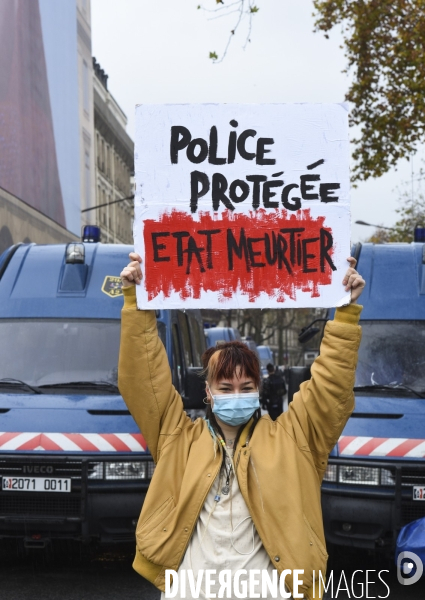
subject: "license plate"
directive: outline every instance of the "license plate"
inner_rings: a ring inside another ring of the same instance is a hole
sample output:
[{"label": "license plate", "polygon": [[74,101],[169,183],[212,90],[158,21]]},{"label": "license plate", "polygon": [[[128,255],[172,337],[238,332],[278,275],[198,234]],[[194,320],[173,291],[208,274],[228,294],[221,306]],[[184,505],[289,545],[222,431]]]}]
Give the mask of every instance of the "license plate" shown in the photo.
[{"label": "license plate", "polygon": [[425,486],[413,486],[413,500],[424,501],[425,501]]},{"label": "license plate", "polygon": [[28,477],[2,477],[2,491],[39,492],[71,492],[71,479],[61,478],[42,478],[38,477],[34,478]]}]

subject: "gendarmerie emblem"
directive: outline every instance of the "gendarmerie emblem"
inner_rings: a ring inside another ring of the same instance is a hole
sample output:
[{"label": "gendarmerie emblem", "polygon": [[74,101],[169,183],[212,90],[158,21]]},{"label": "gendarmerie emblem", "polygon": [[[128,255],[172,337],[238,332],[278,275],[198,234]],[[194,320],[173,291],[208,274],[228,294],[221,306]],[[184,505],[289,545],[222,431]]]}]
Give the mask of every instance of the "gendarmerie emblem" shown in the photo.
[{"label": "gendarmerie emblem", "polygon": [[101,291],[111,297],[121,296],[123,295],[122,288],[122,282],[120,277],[112,276],[106,276],[102,285]]}]

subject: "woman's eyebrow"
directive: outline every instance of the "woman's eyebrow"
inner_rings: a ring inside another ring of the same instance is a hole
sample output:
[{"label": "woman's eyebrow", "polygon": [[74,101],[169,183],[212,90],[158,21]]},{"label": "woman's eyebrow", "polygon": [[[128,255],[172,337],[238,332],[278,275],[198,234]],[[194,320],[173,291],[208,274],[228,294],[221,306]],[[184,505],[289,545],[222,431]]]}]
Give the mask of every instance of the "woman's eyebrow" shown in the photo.
[{"label": "woman's eyebrow", "polygon": [[[251,385],[255,385],[255,382],[252,380],[248,380],[244,381],[241,381],[240,384],[242,386]],[[233,383],[227,382],[219,382],[218,385],[219,386],[233,387]]]}]

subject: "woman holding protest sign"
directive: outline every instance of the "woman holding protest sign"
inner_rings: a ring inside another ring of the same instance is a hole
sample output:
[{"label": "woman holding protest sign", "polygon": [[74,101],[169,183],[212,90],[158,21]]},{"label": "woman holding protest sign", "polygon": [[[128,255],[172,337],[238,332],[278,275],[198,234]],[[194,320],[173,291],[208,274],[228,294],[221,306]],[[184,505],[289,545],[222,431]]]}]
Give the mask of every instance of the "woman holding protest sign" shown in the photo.
[{"label": "woman holding protest sign", "polygon": [[[208,350],[203,357],[206,379],[207,418],[192,422],[183,409],[182,399],[173,386],[166,352],[157,334],[155,311],[137,311],[135,287],[142,279],[139,254],[130,253],[131,262],[121,273],[125,302],[123,310],[119,372],[119,388],[148,445],[156,466],[136,530],[137,546],[133,568],[172,598],[255,597],[319,597],[320,574],[324,579],[327,559],[321,514],[320,487],[329,454],[336,443],[354,407],[353,383],[361,332],[358,324],[361,308],[356,303],[366,283],[355,269],[356,261],[352,258],[343,282],[347,291],[351,291],[351,304],[336,310],[335,319],[327,323],[319,356],[313,365],[311,379],[303,384],[286,412],[273,421],[267,416],[261,417],[259,399],[260,369],[257,357],[243,343],[231,342]],[[174,589],[169,590],[170,570],[174,571],[173,578]]]}]

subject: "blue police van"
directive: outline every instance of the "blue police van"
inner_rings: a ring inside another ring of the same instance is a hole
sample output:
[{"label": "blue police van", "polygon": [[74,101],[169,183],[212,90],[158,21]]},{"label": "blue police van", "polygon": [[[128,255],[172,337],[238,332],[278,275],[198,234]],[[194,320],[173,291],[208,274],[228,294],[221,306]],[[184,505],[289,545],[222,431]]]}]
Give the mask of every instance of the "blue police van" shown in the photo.
[{"label": "blue police van", "polygon": [[[117,369],[120,334],[120,316],[123,300],[119,274],[127,261],[131,246],[94,243],[73,243],[66,245],[18,244],[6,250],[0,257],[0,539],[13,538],[23,541],[26,548],[44,547],[53,539],[110,542],[133,541],[136,524],[142,503],[154,470],[154,464],[148,449],[117,388]],[[200,311],[173,311],[157,311],[159,333],[166,348],[175,385],[182,395],[187,409],[202,405],[201,356],[206,347]]]},{"label": "blue police van", "polygon": [[361,318],[362,336],[354,391],[356,400],[355,409],[331,455],[322,486],[322,500],[325,531],[328,544],[336,546],[346,546],[393,553],[399,529],[410,522],[425,516],[425,243],[406,244],[357,245],[354,254],[358,260],[358,270],[368,282],[360,300],[364,307]]}]

